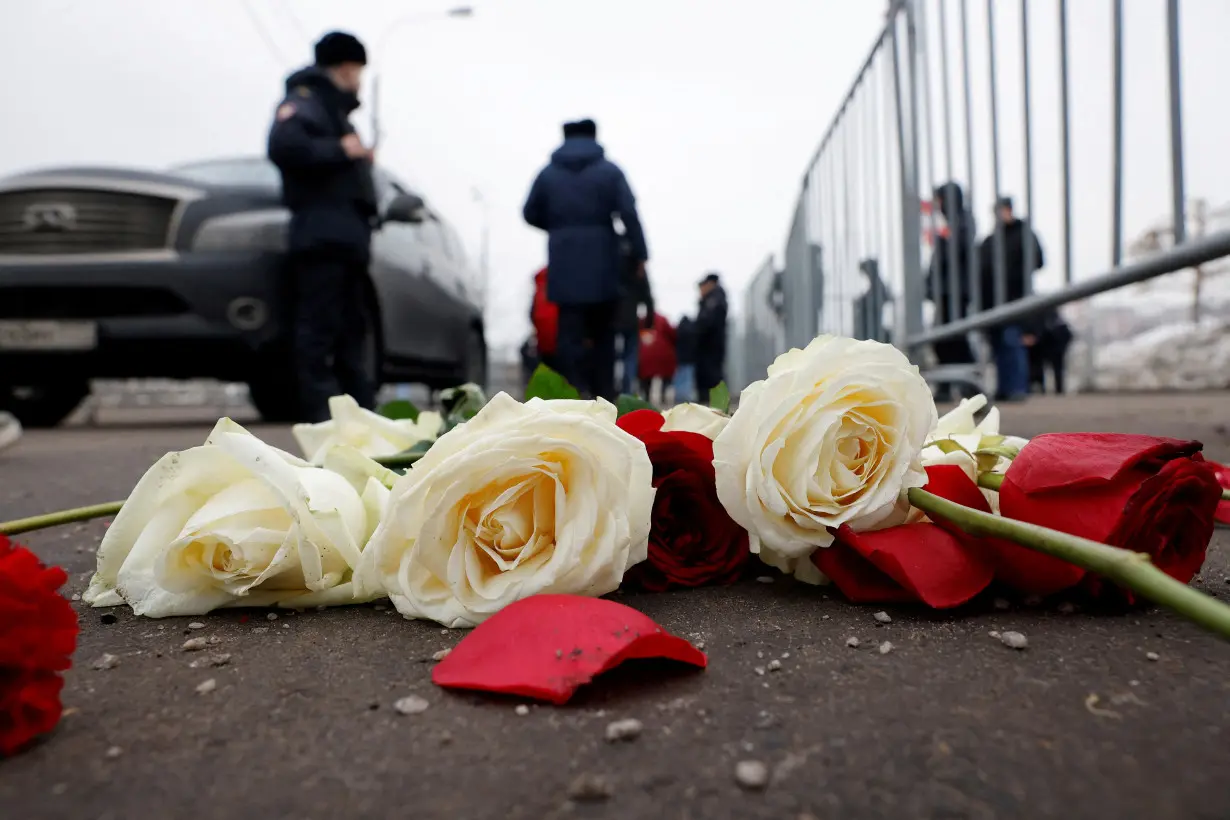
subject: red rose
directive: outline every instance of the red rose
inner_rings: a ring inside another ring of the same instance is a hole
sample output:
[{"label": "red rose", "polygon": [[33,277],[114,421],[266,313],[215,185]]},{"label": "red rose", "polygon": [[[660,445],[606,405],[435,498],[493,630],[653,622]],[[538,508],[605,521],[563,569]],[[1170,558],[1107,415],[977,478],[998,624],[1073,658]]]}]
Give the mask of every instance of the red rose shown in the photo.
[{"label": "red rose", "polygon": [[741,576],[750,559],[747,533],[730,518],[717,497],[711,440],[701,435],[682,431],[662,432],[663,415],[653,410],[638,410],[620,417],[618,426],[644,443],[653,467],[653,484],[657,490],[653,510],[647,560],[631,568],[624,579],[651,591],[664,591],[671,588],[733,583]]},{"label": "red rose", "polygon": [[[812,557],[813,563],[828,576],[849,600],[858,603],[922,602],[934,608],[951,608],[966,602],[985,589],[992,580],[994,572],[987,550],[981,540],[968,536],[946,523],[921,522],[868,532],[855,532],[845,525],[836,532],[837,540],[831,547],[817,550]],[[988,512],[989,506],[976,485],[958,466],[938,465],[927,468],[929,481],[924,490],[959,504]]]},{"label": "red rose", "polygon": [[[1221,488],[1224,490],[1230,489],[1230,467],[1212,462],[1210,462],[1215,468],[1217,478]],[[1230,525],[1230,500],[1222,500],[1219,502],[1215,516],[1216,521],[1226,525]]]},{"label": "red rose", "polygon": [[[999,493],[1002,515],[1104,543],[1147,554],[1156,566],[1180,582],[1188,583],[1203,565],[1221,492],[1213,465],[1201,459],[1199,442],[1136,435],[1095,433],[1041,435],[1027,443],[1008,470]],[[1067,562],[1003,541],[989,541],[996,554],[997,578],[1025,592],[1047,595],[1084,582],[1094,594],[1103,594],[1117,588]],[[1134,597],[1125,590],[1123,594],[1130,603]]]},{"label": "red rose", "polygon": [[79,628],[73,606],[56,591],[68,580],[62,569],[45,567],[29,550],[11,543],[7,537],[0,535],[0,757],[13,754],[37,736],[51,730],[59,720],[61,709],[59,697],[63,682],[57,673],[70,667]]}]

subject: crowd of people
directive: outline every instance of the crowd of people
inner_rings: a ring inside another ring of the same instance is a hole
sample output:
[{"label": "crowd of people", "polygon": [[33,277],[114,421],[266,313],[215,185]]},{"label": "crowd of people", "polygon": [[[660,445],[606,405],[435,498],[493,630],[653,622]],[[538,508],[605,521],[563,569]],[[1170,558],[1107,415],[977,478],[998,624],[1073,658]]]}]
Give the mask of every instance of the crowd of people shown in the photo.
[{"label": "crowd of people", "polygon": [[[962,317],[974,310],[985,310],[1020,299],[1032,290],[1032,276],[1045,265],[1044,252],[1035,231],[1016,215],[1011,197],[999,197],[994,206],[995,225],[990,233],[978,244],[976,223],[960,185],[951,181],[933,190],[934,209],[943,217],[943,224],[937,232],[927,277],[926,296],[935,305],[935,322],[938,326]],[[996,401],[1022,401],[1032,392],[1046,392],[1048,371],[1055,393],[1064,393],[1067,350],[1075,336],[1057,309],[1052,308],[1021,320],[1012,320],[986,329],[996,371]],[[933,349],[941,365],[973,364],[976,358],[968,336],[960,335],[935,342]]]},{"label": "crowd of people", "polygon": [[696,317],[682,317],[676,325],[656,309],[648,268],[649,251],[632,191],[622,170],[605,157],[593,119],[564,124],[563,142],[534,181],[522,212],[526,222],[548,234],[548,264],[534,275],[534,293],[530,314],[534,332],[522,348],[522,364],[527,378],[540,362],[561,373],[583,396],[613,399],[620,393],[638,395],[662,403],[703,400],[722,381],[726,354],[727,299],[718,274],[709,272],[699,283]]}]

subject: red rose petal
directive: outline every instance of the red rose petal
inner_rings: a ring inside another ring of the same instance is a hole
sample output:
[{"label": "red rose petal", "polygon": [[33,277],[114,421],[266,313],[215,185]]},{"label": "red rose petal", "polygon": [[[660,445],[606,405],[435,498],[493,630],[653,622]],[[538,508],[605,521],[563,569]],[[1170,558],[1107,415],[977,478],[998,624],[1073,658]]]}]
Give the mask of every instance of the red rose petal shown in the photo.
[{"label": "red rose petal", "polygon": [[[1230,500],[1221,500],[1218,505],[1215,515],[1215,520],[1220,523],[1230,526]],[[1230,467],[1215,462],[1216,476],[1220,485],[1224,489],[1230,489]]]},{"label": "red rose petal", "polygon": [[642,409],[633,411],[622,416],[617,421],[617,426],[635,437],[642,439],[648,434],[660,432],[665,423],[664,415],[654,410],[648,409]]},{"label": "red rose petal", "polygon": [[1066,487],[1094,485],[1111,481],[1125,471],[1138,466],[1146,466],[1154,473],[1162,462],[1178,457],[1189,457],[1198,453],[1202,446],[1200,442],[1141,435],[1110,433],[1056,433],[1041,435],[1030,440],[1007,472],[1023,492],[1032,493]]},{"label": "red rose petal", "polygon": [[[917,600],[937,609],[951,608],[967,602],[985,589],[994,577],[994,567],[973,541],[964,540],[934,524],[925,522],[899,526],[877,531],[856,533],[844,526],[837,533],[839,544],[831,548],[817,550],[813,559],[820,570],[830,577],[852,602],[883,603]],[[871,567],[883,574],[878,577],[870,572]]]},{"label": "red rose petal", "polygon": [[513,603],[479,625],[433,668],[432,681],[441,687],[476,690],[529,697],[563,705],[580,686],[629,659],[663,658],[705,668],[708,658],[687,641],[664,632],[649,616],[610,600],[569,595],[537,595]]}]

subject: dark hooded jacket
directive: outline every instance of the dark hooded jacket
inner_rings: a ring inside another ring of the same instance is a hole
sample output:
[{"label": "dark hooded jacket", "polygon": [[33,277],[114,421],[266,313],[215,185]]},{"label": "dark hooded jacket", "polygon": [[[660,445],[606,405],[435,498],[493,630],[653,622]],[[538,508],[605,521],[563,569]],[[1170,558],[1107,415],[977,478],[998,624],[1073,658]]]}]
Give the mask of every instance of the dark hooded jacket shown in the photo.
[{"label": "dark hooded jacket", "polygon": [[[935,193],[946,222],[946,230],[935,238],[926,288],[927,298],[935,303],[938,323],[943,323],[959,317],[949,316],[950,270],[950,261],[955,253],[957,287],[956,291],[959,311],[963,312],[968,307],[972,294],[972,267],[976,238],[976,225],[972,214],[964,202],[964,192],[960,185],[953,181],[937,187]],[[950,210],[957,215],[952,217]]]},{"label": "dark hooded jacket", "polygon": [[620,297],[624,266],[619,237],[614,228],[613,217],[618,215],[624,226],[634,261],[647,261],[648,253],[633,194],[621,169],[605,158],[603,147],[593,138],[574,136],[566,139],[534,181],[523,210],[525,222],[548,233],[548,294],[551,301],[561,305],[577,305],[616,301]]},{"label": "dark hooded jacket", "polygon": [[[1028,282],[1034,272],[1043,267],[1045,262],[1042,248],[1036,234],[1022,220],[1014,218],[1007,223],[997,220],[995,231],[983,240],[980,250],[981,301],[983,309],[995,308],[995,277],[996,243],[1001,240],[1004,245],[1004,269],[1005,302],[1015,301],[1024,297],[1028,290]],[[1033,243],[1032,270],[1026,270],[1026,242]]]},{"label": "dark hooded jacket", "polygon": [[370,162],[348,158],[340,145],[342,137],[354,131],[348,115],[359,106],[357,96],[339,89],[322,69],[312,66],[292,73],[286,80],[286,96],[279,105],[268,139],[268,157],[282,171],[283,199],[292,214],[289,240],[292,251],[305,251],[328,247],[343,248],[364,256],[368,253],[373,219],[378,212]]}]

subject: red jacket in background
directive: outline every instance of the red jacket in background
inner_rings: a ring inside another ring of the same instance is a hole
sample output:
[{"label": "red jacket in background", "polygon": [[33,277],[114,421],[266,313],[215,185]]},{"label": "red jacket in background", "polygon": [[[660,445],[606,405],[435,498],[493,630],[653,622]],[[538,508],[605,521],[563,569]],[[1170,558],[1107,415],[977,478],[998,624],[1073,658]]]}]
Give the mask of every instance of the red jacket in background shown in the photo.
[{"label": "red jacket in background", "polygon": [[638,377],[643,382],[656,378],[673,379],[677,365],[675,345],[676,333],[669,320],[655,312],[652,329],[642,329],[640,333],[639,367]]},{"label": "red jacket in background", "polygon": [[547,295],[547,267],[535,273],[535,290],[531,313],[531,319],[535,330],[537,349],[540,355],[551,355],[555,353],[557,342],[559,309],[557,305],[549,301]]}]

